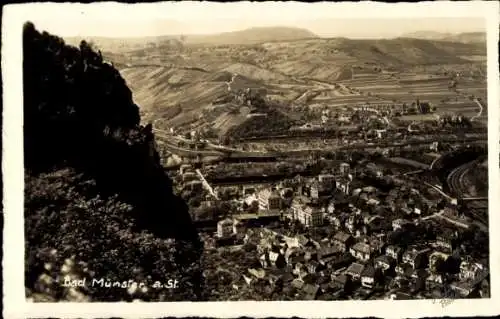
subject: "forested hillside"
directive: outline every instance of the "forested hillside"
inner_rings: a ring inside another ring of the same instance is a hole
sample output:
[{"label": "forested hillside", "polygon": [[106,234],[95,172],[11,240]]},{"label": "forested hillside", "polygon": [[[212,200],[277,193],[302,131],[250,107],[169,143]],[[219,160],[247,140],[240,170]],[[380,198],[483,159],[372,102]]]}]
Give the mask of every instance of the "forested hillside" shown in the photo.
[{"label": "forested hillside", "polygon": [[[82,299],[95,299],[102,301],[142,299],[147,300],[192,300],[200,297],[202,287],[199,263],[202,246],[189,216],[186,204],[173,193],[171,182],[162,169],[155,146],[151,125],[141,126],[138,107],[134,104],[131,92],[117,70],[83,40],[78,48],[66,45],[61,38],[37,31],[32,23],[26,23],[23,35],[24,57],[24,119],[26,278],[27,295],[37,300]],[[158,289],[132,292],[122,288],[89,287],[78,289],[61,287],[62,275],[69,273],[80,279],[105,278],[112,281],[146,281],[150,283],[172,279],[182,281],[177,289]]]}]

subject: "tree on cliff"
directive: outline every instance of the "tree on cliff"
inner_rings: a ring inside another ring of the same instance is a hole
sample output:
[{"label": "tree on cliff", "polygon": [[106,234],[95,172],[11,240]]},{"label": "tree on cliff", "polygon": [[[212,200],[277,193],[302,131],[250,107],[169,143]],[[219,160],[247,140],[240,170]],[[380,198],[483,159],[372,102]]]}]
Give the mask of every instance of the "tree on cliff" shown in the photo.
[{"label": "tree on cliff", "polygon": [[[200,298],[202,286],[199,266],[201,245],[184,201],[173,194],[171,181],[164,173],[156,150],[151,125],[141,127],[138,107],[133,102],[131,92],[117,70],[101,58],[86,41],[82,41],[79,48],[66,45],[61,38],[37,31],[32,23],[26,23],[23,31],[24,113],[24,146],[26,178],[25,200],[26,250],[26,287],[34,293],[41,275],[49,271],[44,266],[48,261],[42,251],[55,250],[59,261],[70,258],[88,264],[88,270],[95,277],[105,277],[114,280],[142,279],[151,280],[178,276],[183,283],[182,288],[175,291],[175,296],[153,290],[139,298],[148,300]],[[92,298],[109,301],[132,298],[123,292],[91,289],[84,292]],[[55,298],[64,298],[60,291],[55,293]]]}]

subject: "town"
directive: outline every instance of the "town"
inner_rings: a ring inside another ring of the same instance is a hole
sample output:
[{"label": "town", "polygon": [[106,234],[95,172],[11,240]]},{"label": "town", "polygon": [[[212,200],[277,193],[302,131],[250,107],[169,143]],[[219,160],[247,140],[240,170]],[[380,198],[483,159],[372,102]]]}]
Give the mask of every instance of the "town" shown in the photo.
[{"label": "town", "polygon": [[[197,154],[195,160],[168,169],[179,193],[188,203],[192,216],[204,239],[207,259],[206,279],[218,282],[221,299],[297,300],[390,299],[428,299],[485,297],[489,294],[487,203],[486,129],[460,115],[437,116],[428,104],[417,101],[408,106],[379,108],[374,112],[370,107],[347,108],[330,118],[327,112],[320,113],[318,123],[291,128],[285,136],[247,138],[231,145],[216,145],[194,131],[181,138],[177,147],[186,147]],[[203,162],[201,157],[211,144],[214,150],[232,151],[221,158]],[[432,120],[407,122],[400,118],[413,114],[430,115]]]}]

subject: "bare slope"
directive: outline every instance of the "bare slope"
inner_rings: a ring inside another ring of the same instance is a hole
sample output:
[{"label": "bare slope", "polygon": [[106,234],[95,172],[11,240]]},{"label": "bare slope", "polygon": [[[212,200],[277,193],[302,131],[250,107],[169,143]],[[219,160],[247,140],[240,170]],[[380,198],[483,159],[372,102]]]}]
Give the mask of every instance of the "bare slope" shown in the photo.
[{"label": "bare slope", "polygon": [[[310,92],[316,95],[305,103],[326,103],[336,105],[375,99],[355,92],[342,92],[334,83],[344,82],[351,87],[365,87],[372,91],[378,89],[373,85],[382,85],[385,70],[403,71],[416,66],[429,65],[470,64],[463,56],[485,56],[484,45],[404,38],[385,40],[355,40],[340,38],[328,39],[312,38],[303,40],[270,41],[260,44],[225,45],[186,45],[181,48],[151,46],[126,54],[110,55],[110,60],[117,56],[121,63],[120,72],[134,92],[134,99],[140,107],[145,119],[163,122],[167,126],[179,126],[188,128],[205,127],[218,127],[228,132],[232,125],[239,125],[246,117],[227,99],[229,87],[234,91],[247,88],[263,88],[272,99],[279,100],[286,105],[303,101],[298,98]],[[398,80],[386,74],[387,86]],[[395,100],[394,96],[383,96],[381,100]],[[251,29],[244,32],[257,33],[263,29]],[[389,91],[398,94],[399,86],[395,86],[396,92]],[[443,85],[447,91],[447,79]],[[400,92],[406,96],[409,92]]]},{"label": "bare slope", "polygon": [[174,118],[182,113],[182,117],[189,117],[192,110],[201,110],[204,106],[209,105],[218,97],[227,91],[227,86],[224,81],[213,78],[213,74],[191,69],[190,70],[157,66],[152,66],[148,67],[126,68],[121,70],[122,77],[124,77],[134,93],[134,100],[141,106],[141,110],[147,118],[149,114],[153,114],[157,118],[162,118],[169,120]]}]

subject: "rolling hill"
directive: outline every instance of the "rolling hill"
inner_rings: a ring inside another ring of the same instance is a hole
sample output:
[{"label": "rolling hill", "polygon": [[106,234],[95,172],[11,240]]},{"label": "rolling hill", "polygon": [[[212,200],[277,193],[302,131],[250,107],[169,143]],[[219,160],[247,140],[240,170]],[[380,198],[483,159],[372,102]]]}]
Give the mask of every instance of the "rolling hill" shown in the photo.
[{"label": "rolling hill", "polygon": [[199,44],[222,45],[238,44],[242,45],[247,44],[255,44],[273,41],[293,41],[312,38],[318,38],[317,35],[305,29],[289,27],[256,27],[238,31],[228,32],[212,35],[187,35],[185,38],[185,43],[190,44]]},{"label": "rolling hill", "polygon": [[413,38],[427,40],[436,40],[453,42],[468,43],[486,43],[486,32],[470,32],[454,34],[450,33],[444,33],[432,31],[418,31],[416,32],[408,33],[403,35],[402,37],[409,38]]},{"label": "rolling hill", "polygon": [[[468,65],[472,63],[467,57],[487,56],[484,44],[404,38],[377,40],[357,40],[342,38],[311,38],[312,34],[305,32],[291,32],[289,28],[273,28],[275,34],[258,37],[257,34],[267,32],[270,28],[254,28],[235,33],[231,33],[213,36],[209,42],[225,43],[238,41],[233,34],[250,34],[245,44],[218,45],[200,44],[201,39],[187,38],[183,47],[153,45],[127,52],[104,54],[107,59],[120,62],[118,69],[134,93],[134,99],[141,108],[142,119],[153,121],[158,125],[191,129],[202,127],[225,127],[222,131],[231,132],[232,118],[235,125],[241,125],[244,119],[231,102],[218,104],[214,110],[213,101],[228,100],[228,84],[233,76],[238,75],[231,84],[234,90],[249,88],[264,89],[271,100],[278,101],[285,107],[297,102],[309,104],[326,103],[333,105],[384,100],[347,90],[342,95],[335,83],[345,83],[351,87],[357,87],[352,82],[366,83],[361,86],[369,87],[369,82],[389,81],[388,86],[395,80],[388,77],[395,72],[403,73],[412,68],[448,65]],[[249,44],[254,41],[261,41],[291,34],[309,37],[304,39],[283,40]],[[190,40],[197,44],[189,44]]]},{"label": "rolling hill", "polygon": [[485,43],[486,41],[486,33],[480,32],[471,32],[469,33],[463,33],[444,38],[443,40],[450,41],[460,42],[465,43]]},{"label": "rolling hill", "polygon": [[[272,41],[293,41],[312,38],[318,38],[317,35],[305,29],[290,27],[278,27],[257,27],[236,31],[205,35],[200,34],[188,35],[170,35],[136,38],[85,37],[85,40],[91,42],[103,50],[110,52],[117,53],[146,48],[159,48],[172,47],[176,48],[183,45],[235,45],[233,44],[244,45],[255,44]],[[80,37],[69,37],[64,40],[69,44],[76,45],[83,39]]]}]

